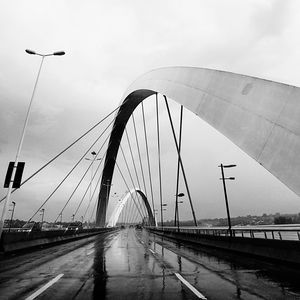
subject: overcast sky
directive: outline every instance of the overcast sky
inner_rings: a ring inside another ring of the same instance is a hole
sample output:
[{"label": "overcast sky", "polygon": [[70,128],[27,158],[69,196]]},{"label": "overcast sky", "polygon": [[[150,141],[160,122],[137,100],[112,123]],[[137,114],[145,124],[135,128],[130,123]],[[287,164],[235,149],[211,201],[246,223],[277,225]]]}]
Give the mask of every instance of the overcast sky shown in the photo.
[{"label": "overcast sky", "polygon": [[[127,87],[139,76],[152,69],[168,66],[189,66],[210,68],[234,72],[300,86],[300,2],[296,0],[194,0],[145,1],[137,0],[39,1],[8,1],[0,0],[0,177],[4,180],[8,162],[14,160],[15,153],[40,61],[40,57],[26,54],[24,50],[28,48],[44,54],[63,49],[67,55],[60,57],[47,57],[43,67],[20,160],[26,161],[25,178],[103,117],[118,106]],[[226,216],[218,163],[236,163],[238,167],[230,171],[230,175],[235,176],[237,180],[228,184],[232,216],[280,212],[287,213],[300,212],[300,199],[249,157],[190,112],[185,111],[183,158],[185,163],[198,218]],[[36,179],[14,194],[13,198],[17,203],[16,218],[28,218],[75,162],[80,152],[91,144],[89,139],[67,154]],[[163,127],[163,172],[166,179],[164,183],[164,200],[170,205],[165,218],[172,219],[175,182],[176,161],[175,148],[171,149],[170,131],[162,108],[161,113]],[[46,219],[52,220],[56,216],[79,177],[68,181],[68,192],[61,192],[47,207]],[[148,99],[145,104],[150,130],[149,136],[154,135],[153,99]],[[126,190],[120,176],[115,174],[112,191],[121,194]],[[182,218],[190,219],[191,215],[187,205],[183,203]],[[191,139],[190,130],[197,130],[198,139]],[[78,200],[65,214],[69,219]],[[173,103],[172,110],[177,117],[179,107]],[[5,196],[6,190],[1,187],[1,195]]]}]

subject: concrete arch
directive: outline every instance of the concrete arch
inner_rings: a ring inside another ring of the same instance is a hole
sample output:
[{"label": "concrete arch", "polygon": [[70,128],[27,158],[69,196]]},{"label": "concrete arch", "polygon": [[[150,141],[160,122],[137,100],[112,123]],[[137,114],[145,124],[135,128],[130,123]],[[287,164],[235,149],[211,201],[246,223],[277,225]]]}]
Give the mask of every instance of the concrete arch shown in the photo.
[{"label": "concrete arch", "polygon": [[112,214],[108,222],[107,227],[114,227],[116,224],[122,211],[126,204],[134,193],[136,193],[140,195],[141,196],[146,208],[148,214],[150,226],[155,226],[155,220],[150,206],[147,198],[143,191],[142,191],[138,189],[132,189],[122,198],[119,204],[115,209]]},{"label": "concrete arch", "polygon": [[174,100],[200,117],[229,139],[241,149],[259,163],[298,195],[300,194],[300,88],[253,77],[221,71],[200,68],[182,67],[170,67],[151,71],[138,78],[128,89],[123,97],[122,104],[117,114],[111,135],[102,178],[102,183],[99,196],[96,221],[99,226],[104,226],[105,222],[107,203],[106,195],[111,189],[105,183],[111,180],[114,172],[115,161],[125,126],[132,113],[141,101],[157,92]]}]

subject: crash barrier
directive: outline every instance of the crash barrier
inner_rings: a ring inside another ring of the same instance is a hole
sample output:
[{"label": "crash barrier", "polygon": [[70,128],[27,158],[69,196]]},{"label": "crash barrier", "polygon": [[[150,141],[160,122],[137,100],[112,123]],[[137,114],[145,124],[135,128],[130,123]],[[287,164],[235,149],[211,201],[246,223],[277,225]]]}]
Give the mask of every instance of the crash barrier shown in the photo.
[{"label": "crash barrier", "polygon": [[256,237],[252,235],[248,237],[244,236],[238,236],[234,233],[230,233],[227,229],[227,234],[224,235],[210,232],[199,229],[181,229],[178,232],[177,228],[160,228],[148,227],[147,229],[151,232],[180,242],[196,244],[202,246],[225,250],[267,259],[279,261],[286,263],[288,263],[300,265],[300,244],[299,240],[294,240],[272,239]]},{"label": "crash barrier", "polygon": [[89,229],[69,230],[56,230],[50,231],[28,232],[3,232],[0,243],[0,251],[5,253],[20,250],[41,246],[71,241],[95,235],[103,233],[115,231],[119,229],[117,226],[113,228],[93,228]]},{"label": "crash barrier", "polygon": [[[300,228],[298,225],[294,227],[290,225],[285,227],[277,226],[270,226],[263,228],[252,227],[248,228],[243,227],[230,229],[217,227],[213,228],[188,228],[180,227],[180,232],[184,232],[189,233],[206,235],[223,236],[243,237],[281,240],[295,240],[300,241]],[[174,227],[163,227],[164,231],[178,231],[178,229]]]}]

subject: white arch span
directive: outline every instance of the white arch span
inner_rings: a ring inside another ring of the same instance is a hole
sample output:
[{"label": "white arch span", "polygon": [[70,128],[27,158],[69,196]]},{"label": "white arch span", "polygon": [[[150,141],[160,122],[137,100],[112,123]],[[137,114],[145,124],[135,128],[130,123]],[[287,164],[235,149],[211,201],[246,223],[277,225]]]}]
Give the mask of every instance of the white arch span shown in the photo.
[{"label": "white arch span", "polygon": [[148,212],[148,216],[151,224],[151,221],[153,226],[154,224],[153,225],[154,220],[153,217],[153,213],[146,197],[144,193],[144,192],[139,189],[132,188],[124,197],[123,197],[115,208],[108,222],[107,227],[112,227],[116,226],[116,225],[121,213],[125,206],[128,200],[135,194],[140,194],[143,200],[145,205]]}]

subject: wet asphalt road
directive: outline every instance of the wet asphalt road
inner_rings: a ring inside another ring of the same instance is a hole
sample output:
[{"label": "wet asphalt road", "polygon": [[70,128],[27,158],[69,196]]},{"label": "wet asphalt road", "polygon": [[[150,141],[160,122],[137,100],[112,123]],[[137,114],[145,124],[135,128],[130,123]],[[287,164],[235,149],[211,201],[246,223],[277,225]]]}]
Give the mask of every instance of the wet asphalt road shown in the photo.
[{"label": "wet asphalt road", "polygon": [[300,287],[299,274],[293,271],[280,268],[271,264],[263,264],[243,258],[217,253],[210,255],[172,242],[146,232],[133,229],[125,229],[118,232],[102,235],[51,247],[33,252],[6,256],[0,258],[0,299],[133,299],[230,299],[300,299]]}]

